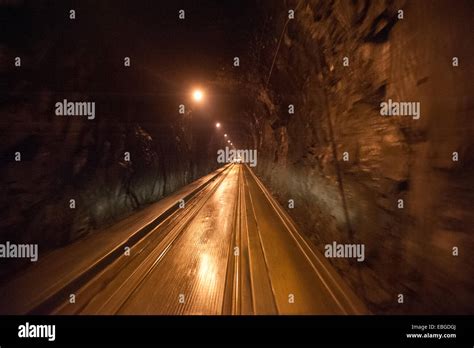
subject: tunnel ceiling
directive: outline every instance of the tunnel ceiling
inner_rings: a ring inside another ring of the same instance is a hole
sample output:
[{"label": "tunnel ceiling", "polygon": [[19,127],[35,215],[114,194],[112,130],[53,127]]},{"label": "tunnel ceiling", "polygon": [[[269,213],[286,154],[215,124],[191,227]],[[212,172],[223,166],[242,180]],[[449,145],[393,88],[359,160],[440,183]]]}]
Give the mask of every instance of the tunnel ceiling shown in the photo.
[{"label": "tunnel ceiling", "polygon": [[[162,3],[155,5],[143,1],[133,5],[126,1],[119,1],[112,8],[105,3],[95,4],[91,2],[73,3],[66,2],[60,6],[53,5],[53,1],[28,2],[24,4],[14,2],[4,10],[9,13],[6,35],[10,41],[9,49],[30,55],[35,74],[22,88],[21,93],[31,92],[41,98],[51,94],[66,97],[70,95],[87,95],[108,104],[108,110],[122,110],[125,104],[128,111],[118,116],[125,122],[138,121],[145,127],[155,127],[176,117],[177,104],[190,104],[189,92],[196,86],[205,88],[209,102],[194,110],[199,122],[212,124],[218,120],[228,126],[227,130],[242,146],[254,142],[249,135],[251,125],[255,120],[254,110],[256,99],[264,87],[272,69],[274,55],[278,47],[279,37],[273,31],[281,28],[285,18],[274,16],[286,6],[280,5],[269,8],[267,2],[247,0],[221,5],[216,1]],[[71,25],[69,18],[62,16],[73,6],[77,12],[79,25]],[[180,22],[175,16],[165,15],[185,8],[186,21]],[[289,93],[290,86],[280,76],[271,80],[285,85],[285,94]],[[123,57],[131,57],[131,67],[123,69]],[[57,67],[54,75],[48,72],[47,66]],[[233,66],[235,56],[240,59],[240,67]],[[48,27],[41,24],[48,21]]]}]

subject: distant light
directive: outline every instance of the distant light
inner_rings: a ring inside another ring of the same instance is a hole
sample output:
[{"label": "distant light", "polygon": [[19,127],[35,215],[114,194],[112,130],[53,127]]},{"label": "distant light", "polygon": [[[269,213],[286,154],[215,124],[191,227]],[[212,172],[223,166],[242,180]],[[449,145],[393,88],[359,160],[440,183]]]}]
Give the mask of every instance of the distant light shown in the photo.
[{"label": "distant light", "polygon": [[216,128],[220,128],[221,124],[220,123],[216,123]]},{"label": "distant light", "polygon": [[225,137],[227,137],[227,134],[224,134]]},{"label": "distant light", "polygon": [[230,140],[226,141],[229,143],[230,143]]},{"label": "distant light", "polygon": [[194,89],[193,95],[193,99],[198,102],[200,102],[203,98],[203,92],[201,90],[197,89],[195,91]]}]

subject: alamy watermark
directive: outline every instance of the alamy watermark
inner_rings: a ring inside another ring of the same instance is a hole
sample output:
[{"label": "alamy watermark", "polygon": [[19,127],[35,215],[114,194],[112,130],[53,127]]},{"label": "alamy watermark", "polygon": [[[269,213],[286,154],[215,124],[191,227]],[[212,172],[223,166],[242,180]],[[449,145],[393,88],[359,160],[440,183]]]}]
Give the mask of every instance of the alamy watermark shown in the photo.
[{"label": "alamy watermark", "polygon": [[229,149],[229,147],[225,147],[225,149],[219,149],[217,152],[217,163],[244,163],[249,164],[250,167],[255,167],[257,164],[257,149]]},{"label": "alamy watermark", "polygon": [[55,341],[56,334],[55,325],[41,325],[31,324],[27,321],[24,325],[19,325],[18,330],[18,338],[46,338],[50,341]]},{"label": "alamy watermark", "polygon": [[420,102],[402,102],[392,101],[392,99],[388,99],[385,103],[385,101],[380,104],[380,115],[385,116],[410,116],[417,121],[421,115],[421,109]]},{"label": "alamy watermark", "polygon": [[77,102],[71,102],[65,99],[61,102],[57,102],[55,105],[55,114],[58,116],[87,116],[87,119],[91,120],[95,119],[95,102],[83,102],[85,101]]},{"label": "alamy watermark", "polygon": [[335,241],[331,244],[326,244],[325,247],[325,254],[324,254],[326,258],[356,258],[358,262],[363,262],[365,259],[365,244],[339,244]]},{"label": "alamy watermark", "polygon": [[38,244],[15,244],[8,241],[3,244],[0,244],[0,258],[29,258],[32,262],[36,262],[38,259]]}]

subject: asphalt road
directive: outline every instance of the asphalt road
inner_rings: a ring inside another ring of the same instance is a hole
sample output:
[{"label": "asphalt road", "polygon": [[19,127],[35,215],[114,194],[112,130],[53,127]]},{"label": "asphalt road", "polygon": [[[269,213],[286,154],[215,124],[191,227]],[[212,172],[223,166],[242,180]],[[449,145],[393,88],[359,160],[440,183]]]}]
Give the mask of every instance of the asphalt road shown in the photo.
[{"label": "asphalt road", "polygon": [[[229,165],[193,197],[130,247],[129,251],[117,257],[75,285],[73,303],[64,291],[55,297],[62,296],[59,303],[48,309],[47,313],[62,314],[337,314],[364,314],[368,311],[321,254],[297,231],[291,220],[249,168],[241,164]],[[55,289],[62,288],[60,279],[55,281]],[[46,260],[41,273],[48,273]],[[60,260],[62,255],[59,251],[54,257]],[[27,282],[16,282],[26,287]]]}]

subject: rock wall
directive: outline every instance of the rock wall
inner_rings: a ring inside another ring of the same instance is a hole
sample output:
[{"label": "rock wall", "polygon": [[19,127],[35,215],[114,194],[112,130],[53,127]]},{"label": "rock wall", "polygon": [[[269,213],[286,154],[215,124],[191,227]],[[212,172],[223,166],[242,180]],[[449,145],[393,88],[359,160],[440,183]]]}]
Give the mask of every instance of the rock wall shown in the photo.
[{"label": "rock wall", "polygon": [[[474,13],[472,1],[425,1],[290,1],[282,4],[265,3],[266,29],[271,41],[257,40],[256,51],[261,51],[261,70],[268,74],[252,82],[259,91],[252,113],[255,140],[247,139],[259,152],[258,173],[277,195],[284,206],[293,198],[296,207],[287,210],[323,253],[327,243],[364,243],[366,250],[365,262],[343,259],[330,260],[375,313],[474,313],[474,261],[469,252],[474,247],[472,204],[474,200],[472,122],[473,98],[471,77],[474,71],[471,58],[474,52],[468,38],[473,26],[469,16]],[[389,100],[421,103],[421,118],[380,116],[380,103]],[[267,87],[266,82],[289,9],[295,9],[295,19],[288,21]],[[459,66],[453,68],[452,57],[459,57]],[[288,114],[288,104],[294,104],[295,114]],[[404,294],[404,304],[398,303],[398,294]],[[459,256],[453,256],[453,247],[459,247]],[[459,161],[453,161],[453,152],[459,153]],[[399,208],[399,199],[403,199],[403,208]],[[343,65],[346,56],[349,64]]]},{"label": "rock wall", "polygon": [[[2,7],[2,11],[11,12],[6,18],[12,22],[6,24],[5,40],[0,47],[0,62],[2,85],[0,113],[0,143],[2,184],[0,190],[0,241],[38,243],[42,254],[110,224],[151,203],[217,168],[215,159],[216,143],[212,124],[206,125],[188,105],[185,116],[178,114],[178,105],[184,101],[182,93],[171,99],[161,92],[172,93],[174,88],[141,68],[147,64],[135,58],[130,67],[124,67],[123,55],[104,47],[128,47],[125,43],[121,46],[108,36],[94,31],[94,20],[91,16],[76,25],[68,23],[60,6],[43,6],[39,3],[12,2]],[[72,101],[94,101],[96,107],[94,120],[83,116],[56,116],[55,104],[64,100]],[[39,25],[42,17],[35,15],[42,11],[57,11],[56,20],[47,25]],[[21,57],[21,66],[15,67],[15,57]],[[12,268],[7,264],[0,271]]]}]

